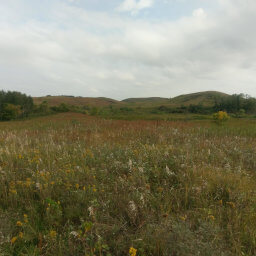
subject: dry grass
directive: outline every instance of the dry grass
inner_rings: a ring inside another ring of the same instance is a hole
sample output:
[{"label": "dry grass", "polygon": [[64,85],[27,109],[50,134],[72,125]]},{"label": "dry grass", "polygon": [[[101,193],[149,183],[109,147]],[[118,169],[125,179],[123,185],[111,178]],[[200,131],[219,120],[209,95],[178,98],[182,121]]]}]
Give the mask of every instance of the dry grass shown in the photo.
[{"label": "dry grass", "polygon": [[77,114],[68,113],[21,122],[0,123],[0,255],[128,255],[131,247],[137,249],[137,256],[202,255],[256,255],[256,224],[255,203],[256,134],[254,121],[231,121],[230,125],[218,127],[208,121],[200,122],[128,121],[115,121],[98,119]]},{"label": "dry grass", "polygon": [[79,106],[87,106],[87,105],[99,107],[103,107],[108,106],[114,104],[122,104],[122,102],[119,102],[119,101],[107,98],[98,98],[82,97],[78,97],[58,96],[46,96],[44,97],[34,97],[33,100],[36,105],[38,105],[45,101],[50,105],[48,106],[57,106],[63,103],[70,105]]}]

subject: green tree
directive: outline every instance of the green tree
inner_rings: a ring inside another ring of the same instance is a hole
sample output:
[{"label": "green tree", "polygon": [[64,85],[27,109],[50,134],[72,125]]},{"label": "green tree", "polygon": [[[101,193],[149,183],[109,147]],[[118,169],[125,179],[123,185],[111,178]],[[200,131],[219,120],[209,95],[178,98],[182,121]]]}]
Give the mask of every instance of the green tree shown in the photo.
[{"label": "green tree", "polygon": [[5,121],[10,120],[12,120],[17,118],[22,115],[21,107],[18,105],[8,104],[6,103],[2,105],[0,111],[0,119]]}]

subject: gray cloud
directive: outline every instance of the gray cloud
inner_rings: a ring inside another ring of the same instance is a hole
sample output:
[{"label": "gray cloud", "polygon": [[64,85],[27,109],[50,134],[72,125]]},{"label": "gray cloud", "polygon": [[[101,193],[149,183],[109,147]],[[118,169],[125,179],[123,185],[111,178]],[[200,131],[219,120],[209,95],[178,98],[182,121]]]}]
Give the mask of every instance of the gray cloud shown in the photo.
[{"label": "gray cloud", "polygon": [[149,20],[122,16],[117,13],[106,13],[89,11],[61,2],[56,2],[49,12],[47,20],[26,18],[29,7],[23,7],[24,11],[11,11],[10,5],[3,5],[1,11],[8,14],[0,19],[0,82],[2,89],[19,90],[34,95],[57,94],[68,94],[88,96],[105,96],[119,99],[137,96],[164,96],[169,97],[184,93],[206,90],[218,90],[230,93],[244,92],[256,96],[255,87],[256,50],[254,44],[256,37],[254,31],[256,4],[253,0],[244,1],[240,0],[219,0],[219,8],[211,13],[197,7],[189,16],[173,21]]}]

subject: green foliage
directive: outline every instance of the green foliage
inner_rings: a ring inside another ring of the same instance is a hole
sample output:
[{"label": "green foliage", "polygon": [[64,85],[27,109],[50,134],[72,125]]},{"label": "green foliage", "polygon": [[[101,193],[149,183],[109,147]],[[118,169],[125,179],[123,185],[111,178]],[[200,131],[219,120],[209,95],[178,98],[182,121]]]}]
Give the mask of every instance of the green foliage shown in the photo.
[{"label": "green foliage", "polygon": [[0,110],[0,120],[6,121],[8,120],[12,120],[17,118],[21,115],[22,111],[21,112],[21,107],[20,105],[16,105],[4,103],[1,107]]},{"label": "green foliage", "polygon": [[1,112],[0,116],[0,120],[9,120],[21,117],[27,117],[31,112],[32,114],[34,104],[33,103],[33,99],[29,96],[26,95],[19,92],[15,92],[7,91],[9,92],[1,91],[0,92],[0,112]]}]

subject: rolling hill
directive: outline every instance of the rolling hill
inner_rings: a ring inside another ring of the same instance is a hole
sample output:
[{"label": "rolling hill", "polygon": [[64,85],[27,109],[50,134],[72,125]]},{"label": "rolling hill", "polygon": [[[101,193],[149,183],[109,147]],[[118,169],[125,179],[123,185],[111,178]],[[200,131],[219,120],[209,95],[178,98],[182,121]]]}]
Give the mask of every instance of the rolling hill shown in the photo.
[{"label": "rolling hill", "polygon": [[47,101],[50,107],[51,106],[56,106],[62,103],[68,104],[69,105],[80,106],[84,106],[86,105],[103,107],[115,104],[120,103],[119,101],[113,99],[102,97],[95,98],[89,97],[83,97],[65,96],[47,96],[43,97],[34,97],[33,99],[35,104],[38,105],[45,101]]},{"label": "rolling hill", "polygon": [[185,106],[192,105],[196,105],[200,104],[206,106],[210,106],[214,105],[215,99],[218,98],[225,98],[231,96],[229,95],[221,92],[213,91],[206,91],[204,92],[200,92],[188,94],[181,95],[170,99],[170,104],[172,105],[179,106],[183,105]]},{"label": "rolling hill", "polygon": [[85,97],[63,96],[56,96],[34,97],[33,100],[36,105],[40,104],[46,100],[50,106],[56,106],[62,103],[69,104],[67,105],[82,106],[89,105],[91,106],[104,107],[112,105],[115,106],[133,106],[146,107],[159,106],[163,105],[176,107],[181,106],[197,105],[200,104],[206,106],[210,106],[214,105],[215,99],[220,98],[229,97],[230,95],[221,92],[213,91],[207,91],[203,92],[200,92],[188,94],[181,95],[173,98],[153,97],[143,98],[128,98],[121,101],[103,97],[94,98],[92,97]]}]

